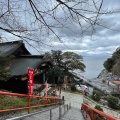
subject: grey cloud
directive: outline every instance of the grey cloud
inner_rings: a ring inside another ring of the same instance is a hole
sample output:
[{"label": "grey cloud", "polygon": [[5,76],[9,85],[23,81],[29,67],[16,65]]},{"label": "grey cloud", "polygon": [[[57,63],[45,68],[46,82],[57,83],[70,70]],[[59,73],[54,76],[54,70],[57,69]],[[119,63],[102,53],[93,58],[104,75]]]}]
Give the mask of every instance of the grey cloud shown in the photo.
[{"label": "grey cloud", "polygon": [[[92,30],[92,28],[90,28],[85,32],[84,32],[83,36],[80,35],[81,31],[81,30],[80,26],[76,23],[75,22],[71,22],[71,20],[65,18],[69,15],[67,11],[65,15],[64,12],[61,8],[60,8],[55,11],[55,16],[63,23],[62,27],[61,25],[60,27],[59,22],[57,22],[49,16],[48,18],[48,16],[44,19],[46,20],[48,24],[54,25],[57,27],[53,29],[57,35],[59,35],[62,41],[59,41],[52,32],[48,31],[43,32],[43,34],[39,32],[34,34],[36,38],[36,41],[39,37],[43,43],[48,44],[48,46],[41,43],[42,44],[36,44],[38,43],[31,42],[32,46],[34,44],[35,47],[39,52],[34,49],[34,48],[30,48],[30,46],[27,46],[30,51],[34,54],[38,54],[43,53],[52,49],[66,51],[73,51],[82,54],[82,53],[85,54],[85,53],[92,54],[112,53],[119,45],[120,47],[120,36],[119,31],[112,31],[104,27],[97,25],[94,26],[95,30],[94,33]],[[99,22],[99,24],[104,25],[109,28],[111,29],[118,30],[120,29],[120,21],[119,23],[120,17],[120,13],[116,13],[118,14],[100,15],[98,16]],[[120,0],[104,0],[102,10],[108,10],[119,9],[120,4]],[[86,23],[85,21],[81,20],[83,27],[83,31],[88,28],[90,24]],[[90,4],[86,6],[81,6],[84,7],[87,9],[87,7],[91,9],[95,9],[90,6]],[[55,0],[51,0],[54,3],[49,3],[53,6],[57,3],[55,3]],[[89,17],[92,15],[87,15],[85,16]],[[72,5],[74,3],[68,3]],[[59,19],[62,17],[64,19]],[[47,3],[47,7],[49,6]],[[69,28],[69,29],[67,28],[68,26]]]}]

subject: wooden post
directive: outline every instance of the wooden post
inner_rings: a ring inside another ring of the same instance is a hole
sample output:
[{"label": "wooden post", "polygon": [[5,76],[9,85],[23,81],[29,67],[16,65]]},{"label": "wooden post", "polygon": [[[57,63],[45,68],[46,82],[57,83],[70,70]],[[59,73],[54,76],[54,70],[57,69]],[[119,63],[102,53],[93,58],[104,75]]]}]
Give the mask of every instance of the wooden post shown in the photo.
[{"label": "wooden post", "polygon": [[4,95],[2,95],[2,109],[4,109]]},{"label": "wooden post", "polygon": [[28,97],[28,113],[30,113],[30,94]]},{"label": "wooden post", "polygon": [[92,115],[92,120],[95,120],[95,115],[93,110],[92,109],[92,113],[91,117]]}]

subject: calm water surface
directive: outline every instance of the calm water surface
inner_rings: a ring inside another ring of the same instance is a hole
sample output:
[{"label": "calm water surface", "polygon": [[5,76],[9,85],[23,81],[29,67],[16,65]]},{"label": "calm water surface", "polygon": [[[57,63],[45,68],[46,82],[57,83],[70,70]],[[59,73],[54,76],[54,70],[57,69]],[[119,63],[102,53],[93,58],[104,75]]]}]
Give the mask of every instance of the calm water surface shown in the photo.
[{"label": "calm water surface", "polygon": [[104,56],[101,57],[97,56],[99,57],[94,56],[96,57],[90,57],[92,56],[88,57],[83,57],[83,62],[86,66],[85,73],[84,72],[84,77],[88,79],[96,78],[99,74],[104,68],[103,64],[105,60],[107,60],[108,57],[107,56],[105,57],[106,56],[102,57]]}]

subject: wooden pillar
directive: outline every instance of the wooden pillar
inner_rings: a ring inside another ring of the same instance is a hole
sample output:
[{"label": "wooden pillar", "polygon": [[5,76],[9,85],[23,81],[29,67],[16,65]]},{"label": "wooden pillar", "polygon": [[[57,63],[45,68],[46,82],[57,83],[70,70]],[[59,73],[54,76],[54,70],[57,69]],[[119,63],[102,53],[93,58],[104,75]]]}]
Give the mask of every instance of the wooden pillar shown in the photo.
[{"label": "wooden pillar", "polygon": [[45,79],[45,73],[43,73],[43,84],[44,84],[46,80]]}]

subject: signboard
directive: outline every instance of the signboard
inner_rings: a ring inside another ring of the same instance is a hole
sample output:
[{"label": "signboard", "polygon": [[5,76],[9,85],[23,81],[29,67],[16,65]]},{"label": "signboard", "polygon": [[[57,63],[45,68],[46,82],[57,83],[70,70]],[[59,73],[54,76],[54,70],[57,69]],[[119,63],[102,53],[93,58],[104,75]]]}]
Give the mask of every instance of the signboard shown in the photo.
[{"label": "signboard", "polygon": [[28,94],[31,95],[33,94],[33,90],[34,80],[34,69],[30,68],[28,68]]}]

